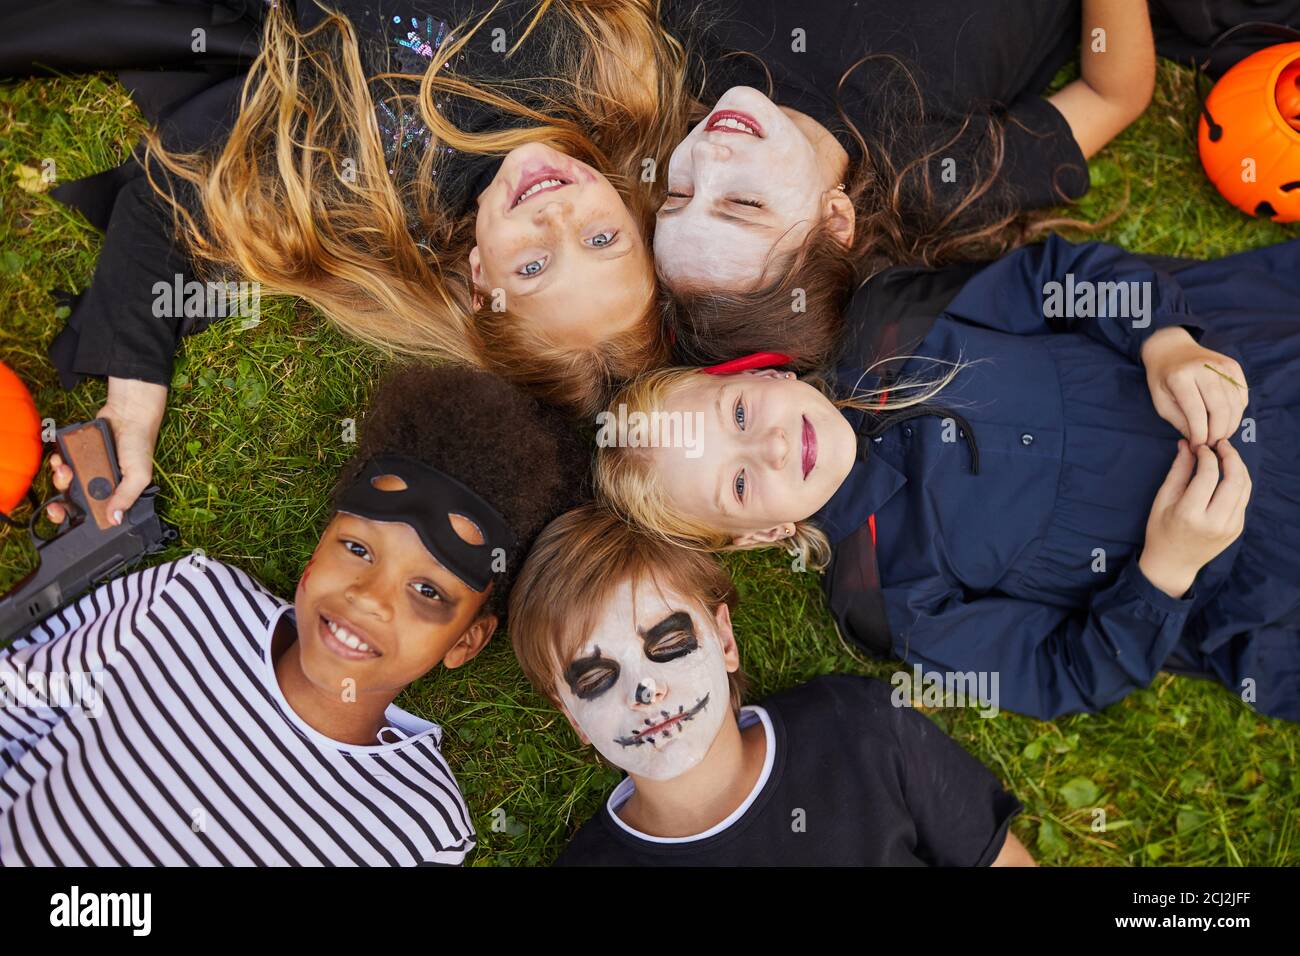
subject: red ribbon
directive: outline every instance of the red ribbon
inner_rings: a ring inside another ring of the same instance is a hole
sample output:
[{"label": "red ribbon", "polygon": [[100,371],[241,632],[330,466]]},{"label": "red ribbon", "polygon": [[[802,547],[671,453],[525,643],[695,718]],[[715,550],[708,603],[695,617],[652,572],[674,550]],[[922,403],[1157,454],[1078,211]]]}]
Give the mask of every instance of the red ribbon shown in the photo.
[{"label": "red ribbon", "polygon": [[699,369],[704,373],[716,375],[728,375],[748,370],[770,368],[788,364],[792,361],[792,357],[786,354],[777,352],[756,352],[751,354]]}]

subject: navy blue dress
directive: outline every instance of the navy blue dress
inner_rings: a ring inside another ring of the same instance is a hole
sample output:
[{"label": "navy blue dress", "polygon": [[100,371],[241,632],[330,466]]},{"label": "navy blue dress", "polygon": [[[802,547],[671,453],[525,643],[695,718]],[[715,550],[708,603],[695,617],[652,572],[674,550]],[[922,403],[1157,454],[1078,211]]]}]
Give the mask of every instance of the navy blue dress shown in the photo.
[{"label": "navy blue dress", "polygon": [[[1172,276],[1117,248],[1097,243],[1075,245],[1053,236],[1046,244],[1016,251],[981,271],[962,288],[905,365],[903,373],[933,377],[932,358],[970,363],[938,399],[969,422],[979,451],[979,474],[972,474],[970,451],[951,418],[916,417],[859,442],[859,457],[848,478],[814,520],[836,545],[875,514],[881,588],[897,655],[939,671],[998,671],[1002,707],[1042,718],[1105,707],[1149,682],[1168,664],[1216,677],[1262,712],[1300,721],[1300,240],[1188,267]],[[1173,462],[1179,435],[1153,408],[1138,350],[1151,332],[1182,324],[1206,347],[1236,358],[1247,374],[1251,399],[1235,443],[1253,479],[1243,536],[1200,572],[1190,593],[1177,600],[1154,588],[1137,567],[1152,500]],[[1075,282],[1150,282],[1149,317],[1045,317],[1045,288],[1069,275]],[[835,373],[837,390],[876,383],[853,361]],[[867,416],[849,409],[845,415],[863,435]]]}]

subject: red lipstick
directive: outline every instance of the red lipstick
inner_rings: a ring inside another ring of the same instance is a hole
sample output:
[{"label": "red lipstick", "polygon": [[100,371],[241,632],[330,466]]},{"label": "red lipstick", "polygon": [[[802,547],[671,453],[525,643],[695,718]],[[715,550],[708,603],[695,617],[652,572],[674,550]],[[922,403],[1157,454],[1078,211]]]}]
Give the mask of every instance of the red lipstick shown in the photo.
[{"label": "red lipstick", "polygon": [[[721,132],[755,136],[761,138],[764,134],[763,128],[753,117],[748,114],[733,110],[721,110],[712,114],[707,120],[705,128],[706,132]],[[749,129],[741,129],[728,125],[720,125],[726,120],[731,120],[744,126]]]},{"label": "red lipstick", "polygon": [[802,416],[802,459],[803,477],[805,481],[811,471],[815,466],[817,457],[817,443],[815,430],[807,418]]}]

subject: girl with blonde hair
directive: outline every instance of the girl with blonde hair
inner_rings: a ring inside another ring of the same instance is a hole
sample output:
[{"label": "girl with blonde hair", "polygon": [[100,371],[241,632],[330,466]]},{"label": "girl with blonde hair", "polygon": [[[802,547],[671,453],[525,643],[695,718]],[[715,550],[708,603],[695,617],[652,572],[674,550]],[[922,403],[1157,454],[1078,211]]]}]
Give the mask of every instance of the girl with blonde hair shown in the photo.
[{"label": "girl with blonde hair", "polygon": [[[1053,240],[1021,250],[975,273],[904,354],[876,356],[861,335],[850,338],[829,395],[789,373],[761,367],[712,376],[687,367],[655,372],[626,387],[609,406],[630,426],[602,433],[595,472],[601,497],[627,520],[686,547],[727,551],[785,544],[796,555],[796,569],[829,567],[828,592],[836,621],[861,643],[938,670],[999,672],[1004,707],[1043,718],[1099,709],[1150,683],[1162,667],[1217,678],[1264,713],[1300,721],[1300,505],[1293,492],[1300,474],[1300,280],[1300,243],[1292,242],[1167,272],[1111,246]],[[860,333],[867,303],[855,298],[847,322]]]},{"label": "girl with blonde hair", "polygon": [[[665,354],[654,301],[654,278],[646,236],[653,209],[642,167],[661,158],[685,117],[679,63],[683,48],[661,30],[652,0],[509,0],[465,2],[342,2],[343,17],[301,2],[297,26],[279,8],[268,12],[261,51],[249,75],[233,130],[220,153],[176,153],[150,141],[162,165],[196,194],[198,217],[177,206],[186,245],[200,262],[235,269],[271,292],[305,297],[349,333],[381,347],[478,363],[531,388],[542,398],[581,413],[595,410],[609,384],[661,362]],[[386,50],[372,49],[373,36],[387,34]]]},{"label": "girl with blonde hair", "polygon": [[666,360],[647,235],[653,218],[655,169],[685,130],[684,44],[661,28],[657,0],[304,0],[269,5],[259,0],[74,0],[31,4],[0,16],[0,76],[116,67],[151,123],[142,152],[118,168],[54,190],[108,233],[94,281],[78,301],[50,352],[67,388],[86,375],[109,378],[109,400],[100,414],[113,424],[124,477],[109,510],[124,511],[148,483],[175,352],[182,338],[229,312],[172,292],[238,278],[259,294],[302,297],[348,333],[386,350],[485,366],[579,416],[595,412],[613,384]]}]

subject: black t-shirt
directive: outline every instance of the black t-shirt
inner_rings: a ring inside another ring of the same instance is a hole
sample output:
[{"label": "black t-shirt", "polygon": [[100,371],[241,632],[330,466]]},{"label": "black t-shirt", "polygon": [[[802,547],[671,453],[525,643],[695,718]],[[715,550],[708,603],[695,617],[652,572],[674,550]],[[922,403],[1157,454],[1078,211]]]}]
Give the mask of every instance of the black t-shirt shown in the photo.
[{"label": "black t-shirt", "polygon": [[[1080,0],[849,0],[712,0],[711,6],[695,12],[696,0],[672,0],[665,15],[670,26],[689,22],[705,49],[698,59],[705,72],[700,80],[707,106],[731,85],[749,85],[764,91],[778,104],[809,114],[835,133],[852,157],[860,152],[836,110],[836,88],[845,72],[864,56],[888,53],[904,62],[920,87],[924,111],[913,116],[914,96],[904,75],[892,62],[876,59],[862,64],[849,75],[838,99],[871,148],[883,147],[899,165],[943,145],[942,157],[955,159],[956,183],[944,182],[942,165],[930,171],[940,204],[961,198],[992,161],[988,117],[1003,121],[1005,152],[995,191],[982,206],[986,215],[995,201],[1000,209],[1045,207],[1084,195],[1090,185],[1086,162],[1062,114],[1041,96],[1056,71],[1078,52],[1081,20]],[[968,116],[975,117],[966,133],[946,147]],[[723,54],[737,50],[755,57]]]},{"label": "black t-shirt", "polygon": [[[1023,807],[984,766],[919,712],[891,704],[891,687],[879,681],[850,675],[827,675],[768,698],[760,704],[770,723],[767,766],[748,807],[726,827],[699,838],[662,843],[633,832],[613,816],[608,805],[582,825],[557,861],[557,865],[720,866],[793,865],[990,865],[1001,851],[1011,818]],[[625,780],[611,802],[630,792],[630,780]],[[761,718],[757,708],[745,708],[744,718]]]}]

